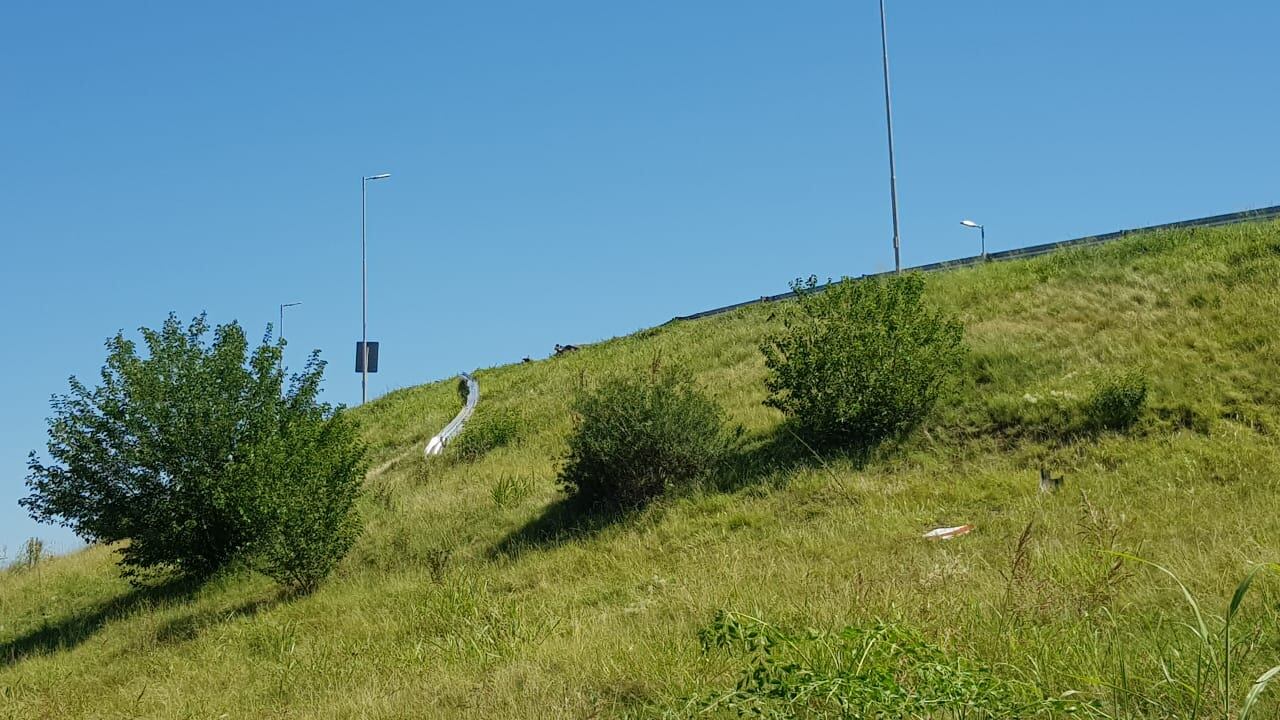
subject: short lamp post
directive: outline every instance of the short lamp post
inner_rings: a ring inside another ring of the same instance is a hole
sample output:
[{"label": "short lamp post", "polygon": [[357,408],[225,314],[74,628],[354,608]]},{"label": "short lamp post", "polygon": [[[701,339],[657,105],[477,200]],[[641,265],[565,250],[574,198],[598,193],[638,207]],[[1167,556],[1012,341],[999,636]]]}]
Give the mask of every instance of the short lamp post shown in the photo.
[{"label": "short lamp post", "polygon": [[969,228],[976,228],[980,230],[981,246],[981,257],[984,261],[987,256],[985,248],[985,227],[971,220],[966,219],[961,221],[962,225]]}]

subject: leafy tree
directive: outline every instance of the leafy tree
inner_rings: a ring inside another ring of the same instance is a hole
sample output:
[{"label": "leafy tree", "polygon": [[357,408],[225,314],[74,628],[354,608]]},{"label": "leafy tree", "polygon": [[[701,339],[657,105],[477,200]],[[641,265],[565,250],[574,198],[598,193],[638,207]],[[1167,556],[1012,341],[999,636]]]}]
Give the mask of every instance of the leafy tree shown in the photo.
[{"label": "leafy tree", "polygon": [[761,347],[770,374],[766,382],[770,394],[765,403],[784,412],[807,440],[817,445],[867,447],[910,430],[925,418],[964,358],[963,328],[959,321],[927,305],[923,300],[924,280],[917,274],[889,278],[845,279],[818,292],[816,278],[792,283],[799,299],[784,312],[784,328],[767,336]]},{"label": "leafy tree", "polygon": [[250,354],[245,334],[237,323],[218,326],[207,344],[208,324],[203,314],[185,326],[172,314],[159,330],[141,329],[146,355],[121,333],[106,342],[108,356],[95,389],[72,377],[68,394],[53,397],[46,464],[32,451],[27,482],[31,494],[20,502],[37,520],[59,522],[90,542],[128,541],[120,551],[125,574],[136,581],[154,572],[204,577],[236,558],[246,559],[278,580],[304,588],[313,587],[346,552],[361,526],[353,508],[363,477],[363,450],[351,422],[340,409],[317,402],[324,364],[314,352],[302,372],[291,377],[287,389],[281,363],[283,343],[272,345],[267,338]]}]

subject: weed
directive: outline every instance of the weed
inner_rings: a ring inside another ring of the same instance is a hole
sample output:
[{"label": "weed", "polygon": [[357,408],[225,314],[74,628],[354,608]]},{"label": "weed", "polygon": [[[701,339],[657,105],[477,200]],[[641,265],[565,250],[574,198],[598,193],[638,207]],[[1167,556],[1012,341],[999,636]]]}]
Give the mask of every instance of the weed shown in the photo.
[{"label": "weed", "polygon": [[1031,553],[1034,522],[1028,522],[1021,533],[1012,552],[1008,569],[1000,572],[1005,582],[1002,617],[1015,620],[1020,620],[1045,611],[1051,594],[1048,590],[1048,584],[1034,573],[1031,563]]},{"label": "weed", "polygon": [[1216,290],[1210,289],[1199,289],[1190,294],[1187,301],[1190,306],[1197,309],[1218,308],[1222,306],[1222,300],[1220,295]]},{"label": "weed", "polygon": [[516,475],[502,474],[491,488],[491,496],[496,507],[503,509],[517,505],[531,494],[535,482],[530,478]]},{"label": "weed", "polygon": [[1088,428],[1096,430],[1125,430],[1134,424],[1140,415],[1147,397],[1148,384],[1144,374],[1135,368],[1123,371],[1109,373],[1096,380],[1093,390],[1083,407],[1085,422]]},{"label": "weed", "polygon": [[427,549],[424,559],[429,573],[434,581],[438,583],[442,581],[453,557],[455,547],[441,544]]},{"label": "weed", "polygon": [[12,562],[11,567],[19,571],[26,571],[35,567],[48,558],[44,542],[38,538],[32,537],[26,540]]},{"label": "weed", "polygon": [[1090,551],[1090,556],[1102,562],[1089,562],[1083,567],[1077,567],[1075,587],[1079,606],[1086,611],[1109,605],[1118,593],[1119,587],[1133,576],[1120,557],[1122,524],[1113,514],[1091,502],[1087,494],[1082,491],[1077,535]]},{"label": "weed", "polygon": [[897,624],[878,622],[865,626],[851,626],[837,632],[810,630],[800,633],[790,632],[745,614],[719,611],[710,625],[699,633],[704,654],[723,653],[742,662],[734,688],[688,698],[683,709],[691,714],[730,714],[742,717],[839,718],[1034,718],[1074,714],[1083,707],[1070,693],[1055,699],[1027,683],[1001,677],[990,668],[926,642],[921,635]]}]

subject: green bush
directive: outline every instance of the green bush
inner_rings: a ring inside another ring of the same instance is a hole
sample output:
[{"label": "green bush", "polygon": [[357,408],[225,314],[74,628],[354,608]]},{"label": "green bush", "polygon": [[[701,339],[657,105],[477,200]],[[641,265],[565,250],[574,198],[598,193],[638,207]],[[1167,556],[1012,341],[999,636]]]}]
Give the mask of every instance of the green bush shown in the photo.
[{"label": "green bush", "polygon": [[815,445],[866,447],[905,433],[920,423],[942,394],[964,360],[963,329],[959,321],[927,305],[923,299],[924,279],[913,274],[885,279],[844,280],[817,293],[816,278],[792,284],[799,299],[784,311],[784,328],[767,336],[761,347],[770,374],[766,382],[770,394],[765,403],[784,412],[802,436]]},{"label": "green bush", "polygon": [[244,550],[251,566],[288,587],[305,592],[313,591],[347,553],[361,531],[361,523],[353,508],[362,488],[364,468],[356,424],[341,413],[326,420],[320,407],[311,408],[312,417],[283,425],[278,434],[258,444],[250,460],[231,470],[232,485],[246,488],[239,500],[248,538]]},{"label": "green bush", "polygon": [[107,343],[108,357],[101,374],[102,386],[92,389],[73,378],[70,393],[54,398],[48,445],[49,464],[31,453],[27,483],[32,493],[20,502],[37,520],[62,523],[90,542],[129,541],[120,551],[125,574],[136,581],[146,573],[206,577],[235,559],[245,559],[280,581],[304,589],[313,587],[348,549],[360,527],[354,506],[364,476],[364,449],[343,410],[317,402],[324,365],[315,352],[286,388],[281,361],[282,345],[265,340],[251,355],[244,331],[235,323],[217,327],[211,344],[204,340],[210,328],[202,315],[185,327],[171,314],[160,330],[141,329],[147,352],[141,357],[134,343],[118,334]]},{"label": "green bush", "polygon": [[638,377],[613,377],[590,389],[580,390],[573,402],[575,423],[559,481],[573,499],[586,509],[623,510],[638,507],[674,488],[688,487],[712,474],[727,455],[735,436],[726,430],[723,410],[682,375],[670,370],[657,370]]},{"label": "green bush", "polygon": [[493,449],[508,445],[516,439],[520,431],[521,421],[517,413],[507,408],[498,409],[478,408],[474,415],[448,447],[449,454],[456,459],[469,462],[477,460]]},{"label": "green bush", "polygon": [[1084,404],[1082,409],[1086,426],[1094,430],[1123,430],[1132,426],[1137,420],[1145,404],[1148,388],[1147,381],[1143,373],[1137,370],[1128,370],[1121,372],[1115,372],[1104,375],[1095,382],[1092,392]]}]

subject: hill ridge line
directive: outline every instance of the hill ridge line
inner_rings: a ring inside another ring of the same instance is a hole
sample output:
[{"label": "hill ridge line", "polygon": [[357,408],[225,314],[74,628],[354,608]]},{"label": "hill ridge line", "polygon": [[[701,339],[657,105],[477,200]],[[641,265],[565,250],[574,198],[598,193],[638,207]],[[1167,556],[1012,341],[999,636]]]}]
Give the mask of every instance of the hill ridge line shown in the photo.
[{"label": "hill ridge line", "polygon": [[[927,272],[979,265],[985,261],[1000,261],[1030,258],[1052,253],[1058,250],[1106,243],[1137,233],[1186,228],[1207,227],[1280,219],[1280,204],[1255,210],[1249,210],[1122,230],[989,253],[984,257],[980,255],[941,261],[905,268],[903,272]],[[788,291],[673,318],[662,325],[718,315],[748,306],[787,299],[794,296],[794,292]],[[863,274],[858,278],[893,276],[894,270]]]}]

